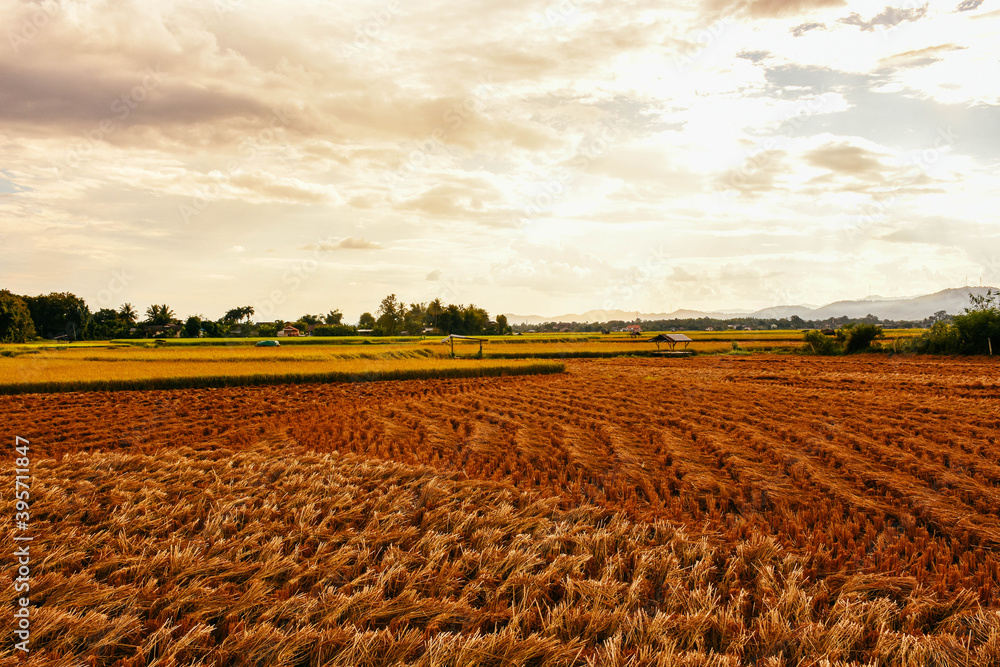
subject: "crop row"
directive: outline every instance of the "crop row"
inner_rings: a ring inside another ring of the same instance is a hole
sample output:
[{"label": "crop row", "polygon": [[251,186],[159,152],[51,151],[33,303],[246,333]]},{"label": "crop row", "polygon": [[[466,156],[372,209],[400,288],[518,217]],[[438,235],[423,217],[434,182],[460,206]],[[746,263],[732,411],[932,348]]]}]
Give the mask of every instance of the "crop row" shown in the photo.
[{"label": "crop row", "polygon": [[[35,466],[32,551],[45,563],[32,583],[33,626],[30,665],[91,664],[125,667],[176,664],[293,666],[298,665],[507,665],[596,666],[798,664],[858,665],[862,664],[988,666],[1000,661],[1000,614],[983,608],[970,592],[940,598],[911,578],[849,572],[810,575],[808,560],[782,550],[772,538],[756,536],[726,546],[689,537],[664,520],[638,521],[593,505],[560,510],[558,498],[429,468],[339,454],[319,454],[286,439],[251,440],[236,448],[211,439],[194,448],[179,444],[154,455],[131,452],[74,453]],[[11,606],[15,595],[8,569],[0,573],[0,605]],[[3,643],[0,660],[14,660],[11,642]],[[12,498],[3,497],[0,512],[10,515]]]}]

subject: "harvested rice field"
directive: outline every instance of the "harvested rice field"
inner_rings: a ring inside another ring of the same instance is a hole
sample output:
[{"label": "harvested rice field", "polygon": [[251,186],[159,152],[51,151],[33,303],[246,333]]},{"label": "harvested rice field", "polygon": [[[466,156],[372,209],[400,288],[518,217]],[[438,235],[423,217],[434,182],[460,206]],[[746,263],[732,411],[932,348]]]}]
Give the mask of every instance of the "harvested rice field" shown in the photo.
[{"label": "harvested rice field", "polygon": [[[830,358],[759,354],[684,358],[567,359],[565,373],[533,376],[0,396],[0,420],[8,432],[31,440],[33,551],[40,560],[32,580],[33,665],[977,665],[1000,665],[1000,367],[993,360],[870,355]],[[14,606],[13,569],[3,570],[3,605]],[[0,660],[15,660],[10,640],[0,648]],[[1,511],[13,516],[14,500],[5,494]]]}]

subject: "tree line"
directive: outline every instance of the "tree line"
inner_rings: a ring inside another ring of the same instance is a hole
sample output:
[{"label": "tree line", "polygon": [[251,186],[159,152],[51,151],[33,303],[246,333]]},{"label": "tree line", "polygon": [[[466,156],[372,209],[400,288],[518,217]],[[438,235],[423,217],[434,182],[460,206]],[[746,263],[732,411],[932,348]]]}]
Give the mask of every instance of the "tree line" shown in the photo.
[{"label": "tree line", "polygon": [[733,328],[743,329],[748,327],[755,330],[773,329],[784,330],[834,329],[851,324],[873,324],[888,328],[929,328],[938,321],[950,322],[953,318],[943,310],[929,317],[919,320],[899,320],[883,319],[871,314],[861,318],[841,317],[807,320],[796,315],[786,318],[737,317],[724,319],[706,317],[651,320],[613,320],[606,322],[583,323],[547,322],[533,325],[525,324],[514,324],[514,330],[522,333],[532,330],[539,332],[557,332],[561,331],[598,333],[605,330],[618,331],[631,324],[640,324],[646,331],[722,331]]},{"label": "tree line", "polygon": [[342,311],[334,309],[324,314],[306,314],[293,321],[282,320],[258,322],[253,321],[253,306],[238,306],[214,320],[196,314],[181,320],[168,304],[153,304],[147,307],[142,317],[131,303],[123,303],[118,309],[104,308],[92,312],[84,300],[69,292],[30,296],[17,295],[7,290],[0,290],[0,343],[22,343],[33,339],[90,340],[175,336],[220,338],[234,336],[272,337],[287,326],[319,336],[341,336],[362,334],[380,336],[439,334],[478,335],[500,335],[512,333],[505,316],[499,315],[492,321],[487,311],[474,305],[444,304],[439,298],[429,302],[405,304],[392,293],[383,299],[374,313],[364,312],[356,326],[344,323]]}]

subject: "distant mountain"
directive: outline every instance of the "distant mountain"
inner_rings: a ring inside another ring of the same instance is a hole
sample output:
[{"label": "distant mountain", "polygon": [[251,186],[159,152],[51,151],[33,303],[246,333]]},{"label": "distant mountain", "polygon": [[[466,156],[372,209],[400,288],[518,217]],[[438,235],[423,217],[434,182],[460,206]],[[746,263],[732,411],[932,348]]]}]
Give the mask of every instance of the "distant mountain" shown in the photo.
[{"label": "distant mountain", "polygon": [[645,321],[654,320],[687,319],[706,317],[718,319],[728,319],[740,317],[772,318],[779,319],[797,315],[806,320],[818,320],[840,317],[862,318],[871,314],[881,319],[896,320],[921,320],[943,310],[952,315],[960,314],[969,304],[969,293],[983,295],[988,289],[999,290],[994,287],[962,287],[943,290],[934,294],[902,298],[873,296],[862,299],[840,301],[817,307],[801,305],[783,305],[766,308],[752,312],[742,311],[724,311],[710,312],[682,309],[667,313],[638,313],[634,311],[610,310],[593,310],[578,314],[569,314],[552,317],[529,315],[505,314],[511,324],[537,325],[546,322],[578,323],[591,322],[605,322],[615,320],[632,321],[638,318]]}]

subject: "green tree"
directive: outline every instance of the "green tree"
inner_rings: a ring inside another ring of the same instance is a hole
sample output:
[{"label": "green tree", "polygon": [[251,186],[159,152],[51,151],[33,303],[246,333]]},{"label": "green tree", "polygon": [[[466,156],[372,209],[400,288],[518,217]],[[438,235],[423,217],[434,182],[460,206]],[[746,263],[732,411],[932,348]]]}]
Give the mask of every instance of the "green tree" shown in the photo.
[{"label": "green tree", "polygon": [[342,323],[343,313],[338,309],[334,310],[330,310],[324,317],[324,323],[328,325],[341,325]]},{"label": "green tree", "polygon": [[489,316],[487,311],[472,304],[462,309],[462,316],[464,333],[470,335],[480,335],[484,332],[489,321]]},{"label": "green tree", "polygon": [[994,348],[1000,351],[1000,292],[995,293],[989,289],[985,295],[970,294],[970,306],[965,309],[964,313],[953,318],[953,325],[957,333],[959,352],[966,354],[987,354]]},{"label": "green tree", "polygon": [[411,335],[418,335],[422,332],[424,323],[426,316],[426,304],[422,303],[411,303],[408,310],[404,313],[403,318],[402,329],[406,331]]},{"label": "green tree", "polygon": [[43,337],[50,338],[64,334],[72,340],[77,340],[83,336],[90,317],[90,310],[82,299],[71,293],[53,293],[49,294],[23,298],[29,309],[37,333]]},{"label": "green tree", "polygon": [[323,316],[306,314],[299,318],[298,322],[303,323],[307,325],[315,325],[321,323]]},{"label": "green tree", "polygon": [[186,319],[183,332],[183,336],[187,338],[197,338],[200,336],[201,326],[201,317],[194,315]]},{"label": "green tree", "polygon": [[376,322],[375,318],[370,312],[365,312],[360,315],[359,321],[359,325],[358,325],[360,329],[374,329]]},{"label": "green tree", "polygon": [[134,325],[137,321],[138,315],[131,303],[125,303],[119,308],[118,313],[120,320],[129,325]]},{"label": "green tree", "polygon": [[507,320],[506,316],[502,314],[498,314],[496,318],[497,332],[500,335],[504,335],[510,332],[511,330]]},{"label": "green tree", "polygon": [[167,304],[155,304],[148,307],[146,311],[146,324],[157,325],[164,325],[176,322],[175,312]]},{"label": "green tree", "polygon": [[454,304],[450,304],[443,308],[441,313],[437,316],[437,327],[442,333],[451,334],[462,335],[466,333],[462,307]]},{"label": "green tree", "polygon": [[398,301],[395,294],[390,294],[381,301],[378,311],[379,316],[375,323],[384,335],[393,336],[397,335],[401,329],[403,322],[405,310],[405,304]]},{"label": "green tree", "polygon": [[441,302],[442,301],[438,298],[427,304],[425,318],[425,323],[429,326],[436,328],[438,328],[439,324],[438,320],[445,309]]},{"label": "green tree", "polygon": [[23,343],[35,337],[36,333],[30,311],[27,304],[23,299],[7,290],[0,290],[0,343]]},{"label": "green tree", "polygon": [[91,317],[89,330],[92,337],[96,339],[107,340],[124,337],[128,335],[129,331],[129,324],[122,320],[119,312],[112,309],[101,309]]}]

